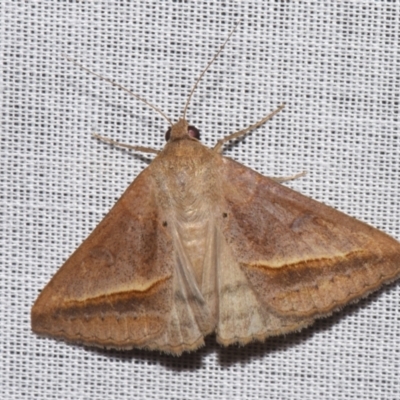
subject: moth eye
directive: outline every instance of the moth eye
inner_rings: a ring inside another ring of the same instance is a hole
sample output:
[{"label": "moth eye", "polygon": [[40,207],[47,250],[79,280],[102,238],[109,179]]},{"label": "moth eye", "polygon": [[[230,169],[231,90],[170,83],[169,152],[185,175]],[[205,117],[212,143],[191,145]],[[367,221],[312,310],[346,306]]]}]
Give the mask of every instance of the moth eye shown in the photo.
[{"label": "moth eye", "polygon": [[165,140],[168,141],[169,141],[171,134],[171,128],[168,128],[168,129],[165,134]]},{"label": "moth eye", "polygon": [[189,136],[198,140],[200,140],[200,131],[195,127],[190,125],[188,128],[188,134]]},{"label": "moth eye", "polygon": [[[192,126],[188,126],[188,132],[187,132],[189,136],[198,140],[200,140],[200,133],[198,129],[196,127]],[[166,131],[165,136],[165,140],[168,142],[171,136],[171,127]]]},{"label": "moth eye", "polygon": [[167,222],[168,221],[163,221],[162,225],[165,227],[168,225]]},{"label": "moth eye", "polygon": [[223,218],[227,218],[228,214],[227,216],[227,213],[224,213],[222,214]]}]

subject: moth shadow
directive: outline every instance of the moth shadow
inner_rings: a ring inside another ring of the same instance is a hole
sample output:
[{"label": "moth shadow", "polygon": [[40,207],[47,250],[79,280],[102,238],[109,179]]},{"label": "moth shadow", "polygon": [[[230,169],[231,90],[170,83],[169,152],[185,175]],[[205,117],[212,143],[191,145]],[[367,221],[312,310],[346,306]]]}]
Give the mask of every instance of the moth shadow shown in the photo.
[{"label": "moth shadow", "polygon": [[178,372],[185,371],[192,371],[200,369],[204,367],[204,360],[208,355],[216,352],[219,347],[215,339],[213,341],[211,336],[205,339],[205,346],[193,352],[187,353],[189,352],[184,353],[180,356],[142,349],[134,349],[127,351],[87,347],[86,349],[106,357],[115,359],[121,362],[134,363],[153,364],[158,364],[170,370],[174,370]]},{"label": "moth shadow", "polygon": [[214,335],[208,336],[205,340],[205,346],[191,353],[184,353],[179,357],[159,352],[140,349],[135,349],[128,351],[121,351],[93,348],[87,348],[88,350],[123,362],[132,363],[132,361],[147,364],[158,364],[170,370],[178,372],[199,370],[205,366],[205,358],[216,353],[217,357],[217,362],[222,369],[228,368],[234,364],[244,364],[250,362],[254,359],[260,359],[277,352],[283,352],[290,348],[301,345],[315,335],[329,330],[342,319],[355,315],[363,308],[368,306],[375,302],[383,292],[388,292],[394,289],[397,283],[393,282],[357,302],[349,304],[343,309],[325,318],[317,320],[314,324],[300,331],[285,335],[268,338],[265,342],[253,342],[244,346],[234,345],[223,347],[218,344]]},{"label": "moth shadow", "polygon": [[244,145],[245,141],[246,141],[247,137],[251,135],[251,132],[246,135],[247,136],[242,136],[235,139],[229,142],[224,144],[223,149],[223,154],[233,150],[237,147],[243,145]]}]

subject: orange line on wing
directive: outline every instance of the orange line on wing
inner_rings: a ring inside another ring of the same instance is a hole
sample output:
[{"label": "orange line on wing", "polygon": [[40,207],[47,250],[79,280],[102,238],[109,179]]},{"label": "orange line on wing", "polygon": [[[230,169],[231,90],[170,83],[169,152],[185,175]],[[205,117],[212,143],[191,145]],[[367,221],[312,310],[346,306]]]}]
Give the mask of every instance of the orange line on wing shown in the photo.
[{"label": "orange line on wing", "polygon": [[277,270],[285,268],[296,267],[300,267],[300,268],[305,266],[310,267],[316,267],[321,264],[329,265],[338,261],[348,259],[359,256],[361,254],[366,253],[362,250],[356,250],[339,256],[331,257],[324,257],[309,259],[288,263],[274,264],[270,262],[272,261],[259,260],[245,265],[248,267],[254,268]]},{"label": "orange line on wing", "polygon": [[65,308],[87,304],[94,304],[99,303],[105,301],[109,303],[120,300],[127,300],[133,297],[142,297],[149,296],[153,294],[164,284],[172,278],[172,276],[168,276],[155,282],[145,290],[141,291],[137,290],[129,290],[117,292],[111,294],[107,294],[81,300],[70,300],[65,302],[64,305]]}]

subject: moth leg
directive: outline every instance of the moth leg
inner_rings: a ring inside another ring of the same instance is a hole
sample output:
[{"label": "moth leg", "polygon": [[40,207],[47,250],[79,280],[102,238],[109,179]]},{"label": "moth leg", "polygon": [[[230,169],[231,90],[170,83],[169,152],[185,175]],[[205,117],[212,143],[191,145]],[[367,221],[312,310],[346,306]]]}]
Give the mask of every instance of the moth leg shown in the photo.
[{"label": "moth leg", "polygon": [[259,121],[252,125],[244,129],[227,136],[217,141],[217,144],[214,146],[213,150],[217,152],[221,152],[223,144],[231,140],[244,135],[250,131],[251,131],[257,128],[262,125],[269,120],[284,108],[285,104],[283,104],[280,106],[274,111]]},{"label": "moth leg", "polygon": [[308,173],[305,171],[300,172],[302,173],[298,173],[290,176],[282,177],[268,177],[271,179],[279,183],[282,183],[300,178],[306,175]]},{"label": "moth leg", "polygon": [[158,154],[159,150],[141,146],[135,146],[121,143],[116,141],[99,135],[95,133],[92,133],[93,137],[102,141],[106,143],[130,149],[137,151],[148,153]]}]

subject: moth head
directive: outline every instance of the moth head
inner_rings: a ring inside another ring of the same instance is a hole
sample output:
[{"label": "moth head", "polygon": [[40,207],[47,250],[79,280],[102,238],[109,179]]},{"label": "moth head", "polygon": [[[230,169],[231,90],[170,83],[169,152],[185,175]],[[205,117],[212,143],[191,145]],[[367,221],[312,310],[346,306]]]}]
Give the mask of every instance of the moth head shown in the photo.
[{"label": "moth head", "polygon": [[187,137],[196,139],[200,141],[200,134],[199,130],[195,127],[191,125],[184,119],[180,119],[178,122],[169,127],[165,135],[165,139],[167,142],[171,139],[172,140],[179,139]]}]

